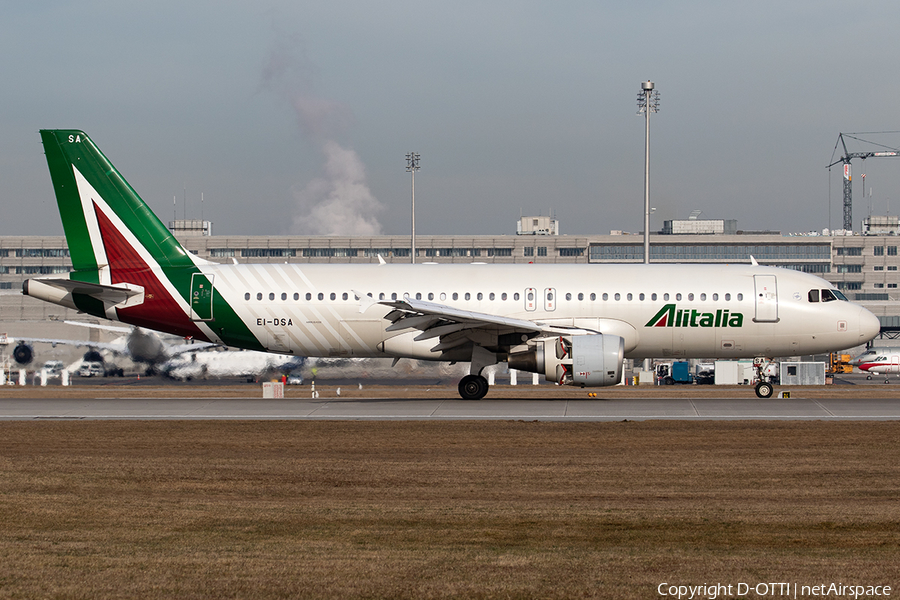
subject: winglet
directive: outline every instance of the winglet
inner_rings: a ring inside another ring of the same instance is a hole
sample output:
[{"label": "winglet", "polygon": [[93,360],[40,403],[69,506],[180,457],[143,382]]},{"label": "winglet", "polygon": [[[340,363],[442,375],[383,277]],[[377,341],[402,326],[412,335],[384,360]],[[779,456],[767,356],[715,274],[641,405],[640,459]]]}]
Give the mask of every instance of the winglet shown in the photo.
[{"label": "winglet", "polygon": [[750,259],[752,267],[753,266],[759,266],[758,263],[755,258],[751,255],[750,254]]}]

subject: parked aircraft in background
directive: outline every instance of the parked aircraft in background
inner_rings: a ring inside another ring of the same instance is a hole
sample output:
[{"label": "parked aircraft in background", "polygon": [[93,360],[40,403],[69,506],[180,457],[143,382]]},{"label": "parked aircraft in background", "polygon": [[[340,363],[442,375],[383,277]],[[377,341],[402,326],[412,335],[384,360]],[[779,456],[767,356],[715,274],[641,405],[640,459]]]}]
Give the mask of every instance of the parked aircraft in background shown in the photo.
[{"label": "parked aircraft in background", "polygon": [[[862,354],[851,360],[850,363],[856,366],[861,370],[867,372],[867,379],[872,379],[872,374],[883,375],[896,374],[900,375],[900,347],[873,347],[868,349]],[[886,377],[885,382],[889,381]]]},{"label": "parked aircraft in background", "polygon": [[850,360],[848,363],[863,370],[863,365],[867,365],[877,358],[885,355],[889,356],[893,355],[900,356],[900,346],[873,346],[868,348],[862,353]]},{"label": "parked aircraft in background", "polygon": [[306,360],[302,357],[244,350],[208,350],[210,351],[187,352],[169,360],[160,366],[160,373],[170,378],[182,380],[229,377],[242,377],[252,380],[274,376],[287,375],[301,368]]},{"label": "parked aircraft in background", "polygon": [[195,352],[219,345],[211,342],[198,342],[181,340],[170,335],[171,340],[164,340],[158,333],[138,327],[121,327],[71,321],[66,321],[67,324],[91,328],[119,334],[118,338],[110,342],[54,338],[17,338],[10,343],[16,343],[12,354],[15,361],[21,365],[31,364],[35,354],[33,346],[36,343],[47,343],[53,346],[62,345],[88,348],[92,355],[91,360],[96,362],[96,351],[106,351],[118,357],[125,357],[133,362],[143,364],[148,372],[155,372],[159,366],[185,352]]},{"label": "parked aircraft in background", "polygon": [[[48,276],[26,280],[23,293],[97,316],[194,339],[246,349],[315,357],[391,357],[470,363],[470,373],[459,382],[459,393],[465,399],[481,399],[489,390],[484,367],[507,361],[510,368],[539,373],[562,385],[603,386],[621,382],[624,358],[735,358],[825,353],[861,345],[879,334],[879,320],[862,306],[850,302],[828,282],[809,274],[758,265],[436,264],[215,264],[187,252],[134,191],[85,133],[75,130],[41,130],[42,139],[75,271],[66,277]],[[773,392],[772,383],[761,381],[756,394],[767,398]]]}]

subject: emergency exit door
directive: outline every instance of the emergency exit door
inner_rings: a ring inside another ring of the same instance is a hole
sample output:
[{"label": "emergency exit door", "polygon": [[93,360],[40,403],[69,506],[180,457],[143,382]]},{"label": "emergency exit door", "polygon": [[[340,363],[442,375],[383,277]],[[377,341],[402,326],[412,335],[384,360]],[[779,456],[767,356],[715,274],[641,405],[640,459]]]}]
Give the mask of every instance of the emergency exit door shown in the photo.
[{"label": "emergency exit door", "polygon": [[194,321],[209,321],[213,319],[213,285],[214,275],[205,275],[201,273],[193,273],[191,279],[191,319]]}]

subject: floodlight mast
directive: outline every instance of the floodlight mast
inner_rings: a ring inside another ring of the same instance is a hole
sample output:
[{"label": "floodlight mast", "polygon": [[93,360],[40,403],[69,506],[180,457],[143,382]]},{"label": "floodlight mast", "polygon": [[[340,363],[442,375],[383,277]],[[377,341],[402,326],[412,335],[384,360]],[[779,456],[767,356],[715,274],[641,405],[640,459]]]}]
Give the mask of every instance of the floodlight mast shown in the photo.
[{"label": "floodlight mast", "polygon": [[649,154],[650,132],[650,113],[659,111],[659,92],[654,90],[654,83],[649,80],[641,83],[641,91],[638,95],[638,115],[645,114],[645,161],[644,186],[644,264],[649,264],[650,260],[649,239],[649,221],[650,213],[649,190]]},{"label": "floodlight mast", "polygon": [[411,184],[412,188],[411,197],[411,263],[415,265],[416,259],[415,224],[415,172],[420,169],[419,164],[420,154],[411,152],[406,154],[407,164],[406,170],[411,173]]}]

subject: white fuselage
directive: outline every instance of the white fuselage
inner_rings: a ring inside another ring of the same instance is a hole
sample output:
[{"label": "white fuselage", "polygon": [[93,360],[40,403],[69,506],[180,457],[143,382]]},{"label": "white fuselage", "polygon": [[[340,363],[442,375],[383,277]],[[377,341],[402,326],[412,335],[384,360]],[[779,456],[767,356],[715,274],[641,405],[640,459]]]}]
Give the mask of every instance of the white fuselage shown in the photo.
[{"label": "white fuselage", "polygon": [[[374,265],[320,264],[204,265],[200,267],[230,306],[269,351],[307,356],[408,357],[436,360],[468,360],[455,354],[433,349],[438,339],[413,340],[421,331],[386,331],[393,308],[376,303],[413,297],[475,313],[501,316],[622,336],[627,357],[721,357],[788,356],[826,352],[858,346],[875,336],[879,329],[877,318],[860,306],[844,300],[811,301],[809,291],[834,288],[819,277],[783,269],[738,265],[532,265],[462,264]],[[214,321],[197,323],[213,339],[217,338]],[[490,345],[475,338],[474,344]],[[356,296],[371,297],[372,303]]]}]

